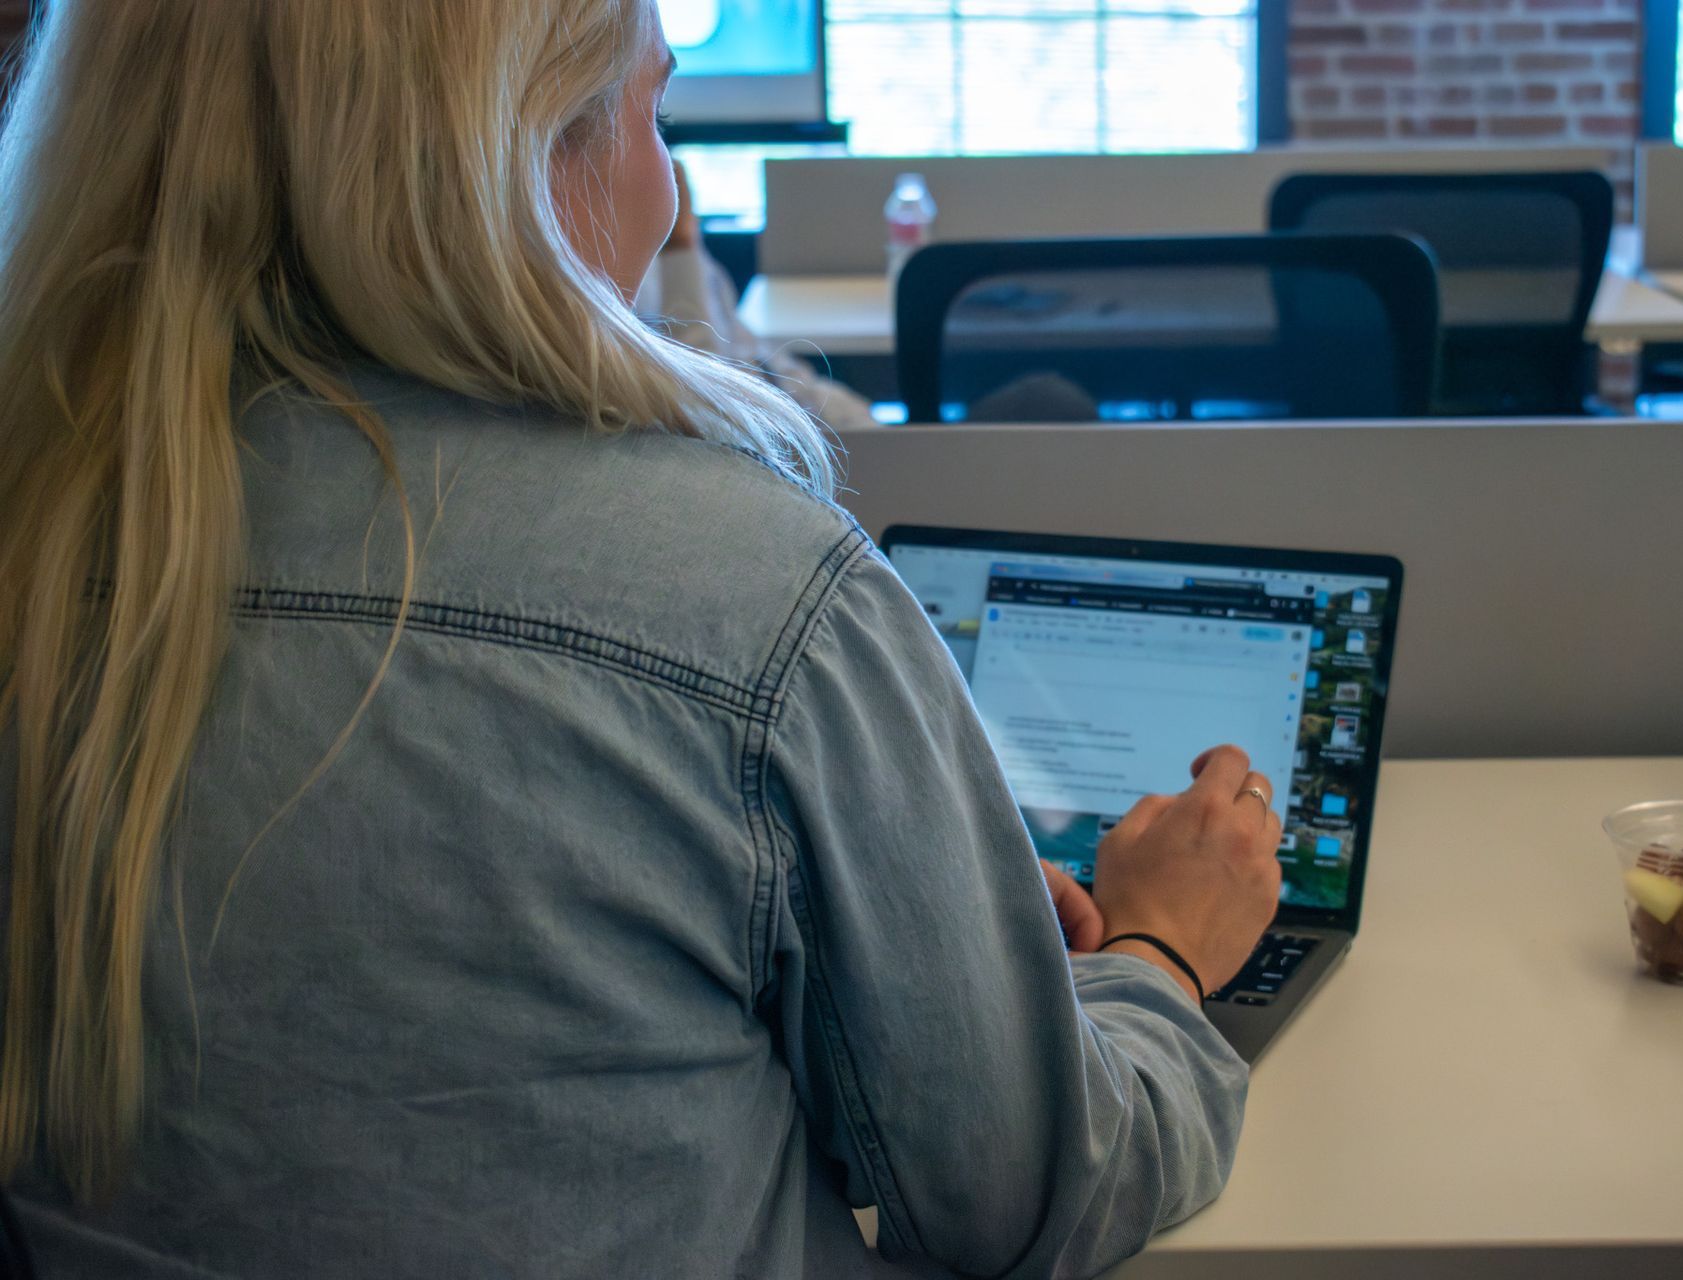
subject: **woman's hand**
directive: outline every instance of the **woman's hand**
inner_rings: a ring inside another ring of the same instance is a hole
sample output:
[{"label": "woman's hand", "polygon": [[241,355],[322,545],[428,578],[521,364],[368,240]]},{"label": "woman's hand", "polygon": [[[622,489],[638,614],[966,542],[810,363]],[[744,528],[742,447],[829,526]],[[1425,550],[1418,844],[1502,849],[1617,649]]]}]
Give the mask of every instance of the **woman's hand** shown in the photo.
[{"label": "woman's hand", "polygon": [[[1236,746],[1220,746],[1204,753],[1192,764],[1193,785],[1181,794],[1148,796],[1141,800],[1099,844],[1092,901],[1102,916],[1105,939],[1124,932],[1149,932],[1177,950],[1196,970],[1208,993],[1226,984],[1236,974],[1277,911],[1281,873],[1277,855],[1282,823],[1271,807],[1271,785],[1264,775],[1249,771],[1249,757]],[[1156,953],[1148,944],[1126,942],[1117,945],[1151,960]]]},{"label": "woman's hand", "polygon": [[702,242],[702,232],[699,219],[694,211],[690,189],[684,167],[680,161],[673,160],[672,164],[677,196],[677,212],[672,230],[662,250],[696,249]]},{"label": "woman's hand", "polygon": [[1088,952],[1096,950],[1104,937],[1104,920],[1092,897],[1068,874],[1042,859],[1040,865],[1053,901],[1059,922],[1071,951]]}]

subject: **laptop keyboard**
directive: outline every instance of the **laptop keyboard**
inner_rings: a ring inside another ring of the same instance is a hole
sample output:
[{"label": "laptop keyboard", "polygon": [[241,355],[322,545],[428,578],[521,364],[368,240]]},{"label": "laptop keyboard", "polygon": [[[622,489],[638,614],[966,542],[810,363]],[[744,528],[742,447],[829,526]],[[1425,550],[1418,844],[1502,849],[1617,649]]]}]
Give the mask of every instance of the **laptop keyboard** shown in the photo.
[{"label": "laptop keyboard", "polygon": [[1320,938],[1286,933],[1267,932],[1238,974],[1224,987],[1208,996],[1208,1000],[1251,1006],[1265,1006],[1270,1004],[1301,962],[1321,942]]}]

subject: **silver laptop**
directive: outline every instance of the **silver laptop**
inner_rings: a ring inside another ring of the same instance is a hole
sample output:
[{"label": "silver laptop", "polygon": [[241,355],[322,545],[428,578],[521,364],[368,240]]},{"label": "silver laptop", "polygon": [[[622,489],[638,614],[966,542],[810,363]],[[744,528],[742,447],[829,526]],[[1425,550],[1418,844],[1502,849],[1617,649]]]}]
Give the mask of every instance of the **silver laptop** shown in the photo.
[{"label": "silver laptop", "polygon": [[1039,853],[1090,888],[1098,841],[1142,795],[1184,790],[1189,762],[1210,745],[1236,742],[1270,780],[1283,826],[1281,902],[1270,930],[1237,977],[1207,999],[1206,1013],[1241,1055],[1253,1062],[1352,944],[1359,920],[1402,578],[1400,562],[1383,556],[895,526],[881,540],[882,549],[954,653]]}]

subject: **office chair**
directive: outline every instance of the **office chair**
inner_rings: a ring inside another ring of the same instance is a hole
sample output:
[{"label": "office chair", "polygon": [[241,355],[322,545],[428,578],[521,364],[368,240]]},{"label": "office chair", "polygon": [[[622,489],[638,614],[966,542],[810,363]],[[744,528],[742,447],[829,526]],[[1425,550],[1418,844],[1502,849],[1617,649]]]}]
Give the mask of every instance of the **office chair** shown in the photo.
[{"label": "office chair", "polygon": [[1593,389],[1593,363],[1582,336],[1604,266],[1613,218],[1613,189],[1604,175],[1592,171],[1479,174],[1299,174],[1284,179],[1272,193],[1268,221],[1270,228],[1322,233],[1396,231],[1416,235],[1432,249],[1440,271],[1442,352],[1434,413],[1460,415],[1581,414]]},{"label": "office chair", "polygon": [[1195,420],[1407,416],[1423,414],[1431,397],[1437,341],[1437,285],[1430,254],[1412,239],[1395,235],[1319,236],[1261,234],[1235,237],[1135,238],[938,243],[915,253],[903,268],[895,294],[898,383],[911,421]]}]

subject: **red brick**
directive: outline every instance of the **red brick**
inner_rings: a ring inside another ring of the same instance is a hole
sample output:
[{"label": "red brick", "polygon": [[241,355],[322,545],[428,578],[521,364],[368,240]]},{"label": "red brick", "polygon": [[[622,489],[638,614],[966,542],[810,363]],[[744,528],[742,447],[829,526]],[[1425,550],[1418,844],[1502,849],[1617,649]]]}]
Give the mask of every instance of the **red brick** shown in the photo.
[{"label": "red brick", "polygon": [[1290,33],[1290,45],[1294,47],[1364,46],[1368,43],[1368,32],[1365,27],[1356,25],[1338,25],[1334,26],[1294,26]]},{"label": "red brick", "polygon": [[1417,60],[1411,56],[1396,54],[1346,54],[1339,57],[1339,69],[1345,73],[1355,75],[1414,75],[1418,73]]},{"label": "red brick", "polygon": [[1472,13],[1497,13],[1506,12],[1513,8],[1515,0],[1437,0],[1436,9],[1441,12]]},{"label": "red brick", "polygon": [[1601,56],[1601,65],[1607,70],[1628,75],[1637,75],[1639,68],[1639,60],[1636,51],[1632,50],[1616,50],[1604,52]]},{"label": "red brick", "polygon": [[1513,61],[1514,70],[1522,73],[1535,72],[1551,73],[1589,70],[1596,64],[1592,54],[1585,52],[1535,52],[1515,54]]},{"label": "red brick", "polygon": [[1383,107],[1387,100],[1387,91],[1384,85],[1360,85],[1351,91],[1350,99],[1353,106],[1363,108]]},{"label": "red brick", "polygon": [[1424,0],[1348,0],[1349,7],[1354,12],[1360,14],[1412,14],[1425,12],[1427,6]]},{"label": "red brick", "polygon": [[1329,65],[1328,60],[1325,56],[1291,53],[1288,57],[1288,72],[1291,78],[1306,77],[1318,77],[1327,73]]},{"label": "red brick", "polygon": [[1617,83],[1614,87],[1614,96],[1618,102],[1634,103],[1639,100],[1639,86],[1635,81],[1625,80]]},{"label": "red brick", "polygon": [[1510,106],[1516,104],[1518,100],[1518,91],[1516,87],[1510,84],[1489,84],[1483,87],[1481,96],[1482,102],[1488,106]]},{"label": "red brick", "polygon": [[1580,82],[1570,86],[1568,92],[1568,100],[1574,104],[1593,103],[1601,102],[1605,96],[1605,87],[1599,82]]},{"label": "red brick", "polygon": [[1443,138],[1470,138],[1478,136],[1479,123],[1475,117],[1434,117],[1422,119],[1406,117],[1399,121],[1399,132],[1406,137]]},{"label": "red brick", "polygon": [[1547,26],[1541,21],[1513,21],[1494,24],[1490,29],[1493,42],[1501,44],[1528,43],[1542,41],[1547,36]]},{"label": "red brick", "polygon": [[1444,54],[1431,56],[1427,61],[1426,68],[1428,73],[1435,76],[1457,77],[1490,75],[1500,73],[1503,69],[1504,58],[1500,55],[1492,53],[1475,54]]},{"label": "red brick", "polygon": [[1470,105],[1476,97],[1472,86],[1462,85],[1443,86],[1435,95],[1435,101],[1438,106],[1448,107]]},{"label": "red brick", "polygon": [[1347,118],[1304,121],[1301,125],[1301,132],[1305,138],[1333,139],[1380,139],[1387,136],[1387,124],[1384,118]]},{"label": "red brick", "polygon": [[1524,0],[1524,8],[1531,12],[1559,12],[1563,11],[1582,12],[1602,12],[1605,8],[1604,0]]},{"label": "red brick", "polygon": [[1521,86],[1520,95],[1522,101],[1533,104],[1551,104],[1557,102],[1560,97],[1557,85],[1532,83]]},{"label": "red brick", "polygon": [[1492,137],[1538,137],[1559,136],[1566,132],[1567,118],[1560,115],[1524,115],[1520,116],[1497,116],[1487,121]]},{"label": "red brick", "polygon": [[1317,109],[1333,108],[1340,104],[1342,97],[1341,91],[1335,87],[1317,85],[1305,88],[1301,92],[1300,99],[1305,107]]},{"label": "red brick", "polygon": [[1393,24],[1385,24],[1371,28],[1375,43],[1382,47],[1394,48],[1403,46],[1412,47],[1417,44],[1421,33],[1419,27]]},{"label": "red brick", "polygon": [[1332,15],[1340,12],[1339,0],[1292,0],[1290,14],[1293,19],[1309,15]]},{"label": "red brick", "polygon": [[1634,115],[1588,115],[1579,117],[1578,126],[1581,133],[1587,137],[1608,138],[1634,138],[1637,130],[1637,122]]},{"label": "red brick", "polygon": [[1637,24],[1627,21],[1607,21],[1603,22],[1558,22],[1555,28],[1557,39],[1564,41],[1611,41],[1634,42],[1637,37]]}]

